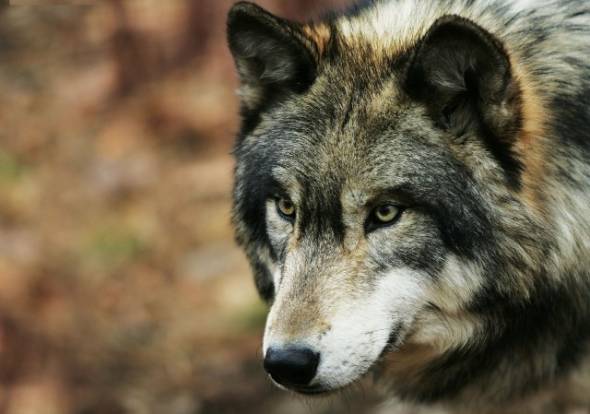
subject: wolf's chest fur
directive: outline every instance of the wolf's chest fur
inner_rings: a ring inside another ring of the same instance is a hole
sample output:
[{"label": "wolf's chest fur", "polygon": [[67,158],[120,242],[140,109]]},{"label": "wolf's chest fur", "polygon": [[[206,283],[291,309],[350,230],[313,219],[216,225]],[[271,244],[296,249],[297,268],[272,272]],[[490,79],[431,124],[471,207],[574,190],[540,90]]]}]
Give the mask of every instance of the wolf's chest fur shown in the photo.
[{"label": "wolf's chest fur", "polygon": [[241,79],[242,127],[237,139],[233,218],[238,241],[248,254],[260,293],[271,305],[264,337],[265,366],[275,383],[302,393],[322,393],[348,386],[370,370],[376,370],[391,394],[411,403],[452,405],[473,412],[530,404],[558,411],[589,404],[590,382],[585,374],[590,326],[590,7],[586,1],[568,0],[538,3],[473,0],[399,0],[369,2],[349,11],[305,24],[283,20],[249,3],[236,3],[228,17],[228,40]]}]

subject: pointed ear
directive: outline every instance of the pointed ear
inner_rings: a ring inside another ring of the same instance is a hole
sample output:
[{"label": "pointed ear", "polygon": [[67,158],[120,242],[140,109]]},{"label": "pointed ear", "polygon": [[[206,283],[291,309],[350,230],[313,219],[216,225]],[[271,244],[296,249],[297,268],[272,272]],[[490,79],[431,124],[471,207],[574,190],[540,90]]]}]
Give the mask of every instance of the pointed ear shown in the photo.
[{"label": "pointed ear", "polygon": [[291,92],[300,93],[306,90],[314,81],[316,74],[316,62],[312,42],[306,39],[301,25],[277,17],[251,3],[238,2],[229,10],[227,31],[229,46],[234,58],[241,82],[240,92],[243,106],[249,111],[255,111],[277,95]]},{"label": "pointed ear", "polygon": [[457,136],[466,136],[471,132],[483,137],[488,148],[505,168],[519,168],[519,164],[511,148],[520,125],[520,94],[518,84],[512,73],[510,61],[507,53],[500,41],[491,34],[471,21],[458,16],[449,15],[437,20],[418,44],[412,54],[406,75],[406,89],[412,97],[424,103],[429,113],[439,127],[448,130]]}]

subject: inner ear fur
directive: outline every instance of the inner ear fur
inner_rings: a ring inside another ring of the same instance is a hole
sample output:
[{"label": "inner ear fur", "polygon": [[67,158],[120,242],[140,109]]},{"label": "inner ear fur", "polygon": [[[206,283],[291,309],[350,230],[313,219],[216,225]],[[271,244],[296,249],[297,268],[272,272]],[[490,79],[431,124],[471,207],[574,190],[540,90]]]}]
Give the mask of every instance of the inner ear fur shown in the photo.
[{"label": "inner ear fur", "polygon": [[459,137],[475,134],[483,138],[486,145],[509,175],[520,171],[520,164],[512,148],[521,124],[521,107],[518,83],[513,75],[509,56],[501,42],[489,32],[467,19],[452,14],[440,18],[435,22],[415,48],[412,53],[405,77],[405,87],[410,96],[424,104],[429,114],[438,126]]},{"label": "inner ear fur", "polygon": [[316,58],[313,43],[305,36],[302,25],[275,16],[254,4],[246,2],[239,2],[232,7],[228,14],[227,27],[228,42],[240,77],[241,86],[240,91],[242,103],[246,110],[255,111],[266,104],[276,96],[288,93],[300,93],[306,90],[314,81],[316,74]]}]

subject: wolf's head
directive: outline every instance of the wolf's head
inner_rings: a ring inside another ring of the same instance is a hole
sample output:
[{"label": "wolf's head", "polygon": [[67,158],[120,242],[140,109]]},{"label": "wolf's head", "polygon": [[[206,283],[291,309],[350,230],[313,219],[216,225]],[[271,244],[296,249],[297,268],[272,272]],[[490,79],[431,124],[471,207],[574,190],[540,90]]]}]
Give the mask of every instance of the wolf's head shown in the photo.
[{"label": "wolf's head", "polygon": [[[462,347],[481,331],[481,319],[472,312],[482,291],[504,293],[512,289],[526,290],[526,283],[501,270],[507,260],[523,269],[527,266],[525,255],[508,258],[498,245],[505,243],[503,230],[510,228],[516,235],[528,220],[521,203],[513,196],[522,186],[522,163],[517,143],[523,121],[520,85],[505,48],[495,37],[471,21],[454,15],[435,16],[395,38],[379,36],[379,30],[359,15],[306,25],[281,19],[250,3],[237,3],[228,14],[228,40],[241,79],[242,129],[237,141],[233,218],[239,243],[245,248],[253,269],[258,290],[271,306],[263,339],[264,366],[277,383],[305,394],[334,390],[354,382],[385,356],[397,367],[408,369],[452,348]],[[521,234],[522,241],[534,243],[535,234]]]}]

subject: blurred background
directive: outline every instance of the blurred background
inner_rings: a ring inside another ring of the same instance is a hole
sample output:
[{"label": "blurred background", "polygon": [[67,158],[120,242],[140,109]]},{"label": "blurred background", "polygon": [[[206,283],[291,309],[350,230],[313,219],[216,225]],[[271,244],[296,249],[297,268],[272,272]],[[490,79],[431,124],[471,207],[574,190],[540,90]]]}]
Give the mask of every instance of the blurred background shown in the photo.
[{"label": "blurred background", "polygon": [[[266,310],[256,295],[246,260],[234,243],[229,214],[233,162],[230,153],[239,122],[234,66],[225,44],[225,16],[233,0],[168,0],[90,1],[14,0],[0,9],[0,414],[139,413],[193,414],[226,413],[376,413],[382,410],[367,387],[320,401],[310,401],[275,389],[263,373],[260,357],[261,337]],[[344,6],[347,0],[262,0],[258,3],[281,15],[299,19],[313,17],[327,8]]]}]

